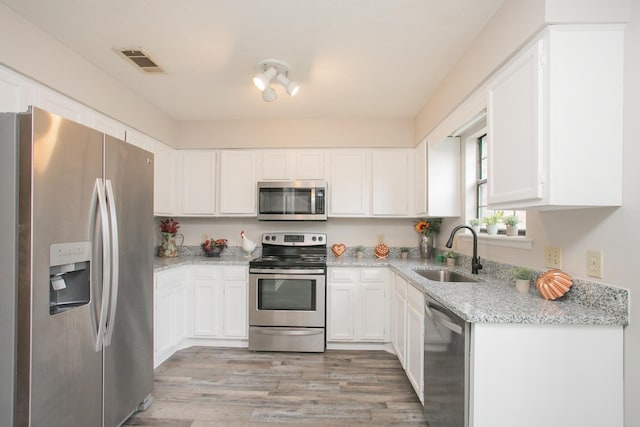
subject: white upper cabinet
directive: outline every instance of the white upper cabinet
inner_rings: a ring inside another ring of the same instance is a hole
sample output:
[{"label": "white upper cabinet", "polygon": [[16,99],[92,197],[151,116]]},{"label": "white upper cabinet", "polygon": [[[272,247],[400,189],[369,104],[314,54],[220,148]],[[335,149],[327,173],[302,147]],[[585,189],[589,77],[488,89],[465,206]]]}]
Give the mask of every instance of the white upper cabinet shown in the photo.
[{"label": "white upper cabinet", "polygon": [[448,137],[439,142],[430,142],[424,141],[415,148],[415,216],[446,217],[455,217],[460,215],[461,206],[460,167],[460,139],[456,137]]},{"label": "white upper cabinet", "polygon": [[323,150],[310,150],[263,150],[259,151],[261,163],[261,173],[258,180],[322,180],[326,179],[326,152]]},{"label": "white upper cabinet", "polygon": [[178,174],[176,169],[176,150],[162,143],[156,142],[153,147],[154,159],[154,215],[161,216],[171,216],[176,214],[176,186]]},{"label": "white upper cabinet", "polygon": [[19,74],[0,66],[0,112],[23,112],[27,111],[29,105],[33,103],[35,94],[33,87],[29,84],[28,80]]},{"label": "white upper cabinet", "polygon": [[488,135],[489,139],[488,202],[490,208],[562,208],[621,205],[622,183],[622,103],[623,81],[623,27],[618,25],[560,25],[549,27],[500,70],[488,84]]},{"label": "white upper cabinet", "polygon": [[205,150],[186,150],[182,152],[182,214],[187,215],[210,216],[215,214],[216,163],[217,151]]},{"label": "white upper cabinet", "polygon": [[329,216],[350,216],[354,217],[369,216],[370,169],[369,150],[332,150],[331,155],[331,163],[330,167],[331,173],[329,192],[330,205],[329,210]]},{"label": "white upper cabinet", "polygon": [[222,215],[245,216],[256,216],[256,180],[255,176],[256,162],[256,156],[255,151],[229,150],[220,151],[220,157],[219,168],[220,172],[219,179],[219,212]]},{"label": "white upper cabinet", "polygon": [[412,212],[413,201],[410,196],[413,192],[415,164],[413,155],[415,151],[406,149],[390,149],[386,150],[375,150],[372,154],[372,216],[409,216]]}]

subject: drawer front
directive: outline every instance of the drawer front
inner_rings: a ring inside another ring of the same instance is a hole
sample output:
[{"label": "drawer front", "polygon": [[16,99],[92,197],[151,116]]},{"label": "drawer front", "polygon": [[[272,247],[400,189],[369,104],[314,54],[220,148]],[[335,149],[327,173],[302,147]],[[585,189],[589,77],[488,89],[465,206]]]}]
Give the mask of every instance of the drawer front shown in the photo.
[{"label": "drawer front", "polygon": [[330,268],[329,271],[329,280],[333,282],[356,282],[358,278],[358,271],[353,269],[347,268]]},{"label": "drawer front", "polygon": [[225,281],[228,280],[247,280],[248,272],[248,267],[242,266],[234,266],[228,267],[224,267],[223,277]]},{"label": "drawer front", "polygon": [[381,268],[369,268],[360,270],[360,278],[361,282],[384,282],[386,278],[386,273],[387,269]]},{"label": "drawer front", "polygon": [[420,313],[424,313],[424,307],[425,301],[423,292],[411,285],[407,285],[407,300],[410,306]]},{"label": "drawer front", "polygon": [[192,279],[199,280],[214,280],[219,279],[222,268],[217,266],[192,266],[190,271]]}]

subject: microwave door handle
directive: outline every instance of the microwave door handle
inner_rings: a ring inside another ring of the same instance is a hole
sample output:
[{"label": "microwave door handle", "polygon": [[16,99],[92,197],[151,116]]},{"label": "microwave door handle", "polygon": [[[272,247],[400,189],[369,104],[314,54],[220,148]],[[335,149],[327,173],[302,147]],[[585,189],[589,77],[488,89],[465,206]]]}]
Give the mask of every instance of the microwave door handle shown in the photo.
[{"label": "microwave door handle", "polygon": [[315,214],[316,212],[316,190],[315,186],[311,188],[310,198],[311,196],[310,211],[311,211],[310,214]]}]

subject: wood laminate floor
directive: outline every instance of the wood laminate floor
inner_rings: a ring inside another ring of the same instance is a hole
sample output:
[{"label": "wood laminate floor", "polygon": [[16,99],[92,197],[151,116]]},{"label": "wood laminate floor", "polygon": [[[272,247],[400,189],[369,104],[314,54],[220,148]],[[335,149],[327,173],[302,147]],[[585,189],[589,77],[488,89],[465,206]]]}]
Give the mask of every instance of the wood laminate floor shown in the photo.
[{"label": "wood laminate floor", "polygon": [[227,349],[200,347],[193,347],[178,352],[156,369],[153,393],[154,401],[148,410],[134,415],[124,424],[142,426],[254,426],[259,424],[286,425],[350,426],[355,425],[380,426],[428,426],[423,415],[423,409],[396,357],[383,351],[343,351],[329,350],[324,353],[286,353],[252,352],[245,349]]}]

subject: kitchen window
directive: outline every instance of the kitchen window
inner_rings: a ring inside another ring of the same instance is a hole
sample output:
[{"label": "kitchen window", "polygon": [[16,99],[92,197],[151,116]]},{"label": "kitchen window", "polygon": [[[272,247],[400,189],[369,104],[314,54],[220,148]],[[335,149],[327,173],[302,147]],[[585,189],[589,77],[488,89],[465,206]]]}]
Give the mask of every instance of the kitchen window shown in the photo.
[{"label": "kitchen window", "polygon": [[[481,218],[492,215],[497,211],[487,208],[487,182],[488,160],[488,138],[486,133],[477,138],[476,145],[476,196],[475,200],[476,206],[476,218]],[[518,226],[518,235],[522,236],[526,235],[526,211],[522,210],[504,210],[504,216],[515,216],[519,219]],[[498,234],[506,234],[506,225],[499,222],[498,229]],[[486,233],[486,225],[481,223],[481,232]]]}]

